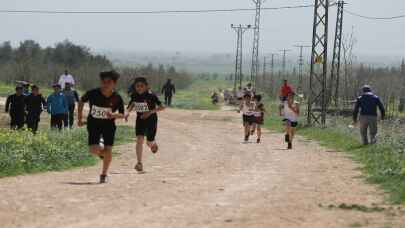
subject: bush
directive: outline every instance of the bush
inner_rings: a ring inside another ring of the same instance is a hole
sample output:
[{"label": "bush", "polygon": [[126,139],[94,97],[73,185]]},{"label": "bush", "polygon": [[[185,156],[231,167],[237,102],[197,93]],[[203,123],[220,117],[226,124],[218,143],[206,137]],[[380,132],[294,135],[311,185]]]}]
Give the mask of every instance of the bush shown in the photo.
[{"label": "bush", "polygon": [[[23,173],[32,173],[46,171],[55,171],[82,166],[88,166],[96,164],[97,159],[88,153],[87,138],[87,131],[83,128],[66,131],[58,132],[51,131],[47,132],[39,132],[36,136],[28,131],[12,131],[4,129],[0,129],[0,177],[22,174]],[[133,130],[128,127],[119,127],[117,133],[117,139],[118,143],[128,142],[132,138],[128,131]]]}]

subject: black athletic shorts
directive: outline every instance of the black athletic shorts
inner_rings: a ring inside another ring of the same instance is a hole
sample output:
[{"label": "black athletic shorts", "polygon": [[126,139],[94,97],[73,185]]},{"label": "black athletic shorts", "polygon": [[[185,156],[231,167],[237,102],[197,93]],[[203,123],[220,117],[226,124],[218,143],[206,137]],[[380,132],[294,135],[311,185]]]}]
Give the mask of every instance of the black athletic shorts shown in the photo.
[{"label": "black athletic shorts", "polygon": [[250,124],[250,125],[254,123],[255,123],[255,117],[252,115],[243,115],[243,123],[246,124]]},{"label": "black athletic shorts", "polygon": [[298,122],[294,121],[286,120],[287,124],[290,126],[294,128],[298,126]]},{"label": "black athletic shorts", "polygon": [[135,125],[136,132],[136,136],[146,136],[148,142],[152,142],[156,140],[155,139],[157,132],[157,128],[158,118],[156,114],[154,114],[149,117],[150,118],[145,119],[141,119],[140,116],[137,117],[136,122],[136,127]]},{"label": "black athletic shorts", "polygon": [[103,125],[88,124],[87,128],[88,132],[88,145],[99,145],[101,137],[102,138],[103,138],[105,147],[106,146],[112,146],[114,145],[115,137],[116,127],[114,124],[110,124],[102,126]]}]

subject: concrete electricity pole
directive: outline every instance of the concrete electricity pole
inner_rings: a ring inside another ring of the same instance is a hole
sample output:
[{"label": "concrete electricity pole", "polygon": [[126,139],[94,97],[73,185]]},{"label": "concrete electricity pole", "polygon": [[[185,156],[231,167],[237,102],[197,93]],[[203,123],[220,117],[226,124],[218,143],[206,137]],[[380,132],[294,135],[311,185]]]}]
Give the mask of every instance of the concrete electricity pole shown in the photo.
[{"label": "concrete electricity pole", "polygon": [[231,24],[231,28],[236,32],[237,36],[236,58],[235,64],[234,83],[234,92],[237,92],[238,82],[240,87],[242,86],[243,78],[243,73],[242,69],[243,65],[243,35],[247,30],[251,28],[251,25],[242,26],[242,25],[235,26],[234,24]]},{"label": "concrete electricity pole", "polygon": [[284,50],[279,50],[281,51],[283,56],[282,63],[282,73],[284,77],[286,74],[286,53],[292,50],[286,49],[282,49]]},{"label": "concrete electricity pole", "polygon": [[293,47],[298,47],[299,49],[299,53],[298,66],[299,64],[298,73],[298,85],[297,89],[300,93],[302,91],[303,85],[303,70],[304,64],[303,49],[311,47],[312,46],[306,45],[296,45]]}]

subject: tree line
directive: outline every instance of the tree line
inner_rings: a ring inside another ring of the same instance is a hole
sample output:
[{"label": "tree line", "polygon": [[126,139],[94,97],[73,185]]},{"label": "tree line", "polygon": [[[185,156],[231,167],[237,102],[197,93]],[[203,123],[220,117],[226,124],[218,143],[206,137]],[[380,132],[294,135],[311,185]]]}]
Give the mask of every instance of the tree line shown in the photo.
[{"label": "tree line", "polygon": [[[68,40],[57,43],[53,46],[43,47],[34,40],[25,40],[16,47],[12,46],[10,41],[4,42],[0,45],[0,82],[12,84],[18,81],[25,81],[44,86],[49,86],[58,81],[60,75],[67,69],[75,77],[76,83],[81,89],[89,89],[97,86],[94,81],[98,79],[98,73],[104,70],[109,70],[115,67],[110,60],[103,55],[95,54],[88,47],[75,44]],[[150,82],[151,86],[154,90],[159,90],[167,78],[172,78],[179,88],[183,88],[187,86],[191,83],[191,76],[185,72],[179,72],[172,66],[166,66],[160,65],[156,67],[151,64],[146,66],[128,67],[116,67],[121,74],[122,78],[119,85],[120,89],[127,89],[127,87],[132,81],[134,77],[139,76],[147,77]]]}]

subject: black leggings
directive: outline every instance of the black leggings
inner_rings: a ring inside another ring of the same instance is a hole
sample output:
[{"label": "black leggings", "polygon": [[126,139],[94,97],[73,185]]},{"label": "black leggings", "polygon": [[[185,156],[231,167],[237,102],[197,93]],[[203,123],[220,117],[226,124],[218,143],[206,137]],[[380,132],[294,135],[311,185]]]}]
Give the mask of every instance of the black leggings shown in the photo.
[{"label": "black leggings", "polygon": [[69,112],[65,117],[63,123],[64,121],[64,127],[66,128],[68,127],[73,128],[74,122],[74,116],[75,106],[69,106]]},{"label": "black leggings", "polygon": [[25,116],[23,115],[10,115],[11,120],[10,123],[10,128],[14,130],[17,129],[22,129],[24,126],[25,120]]}]

